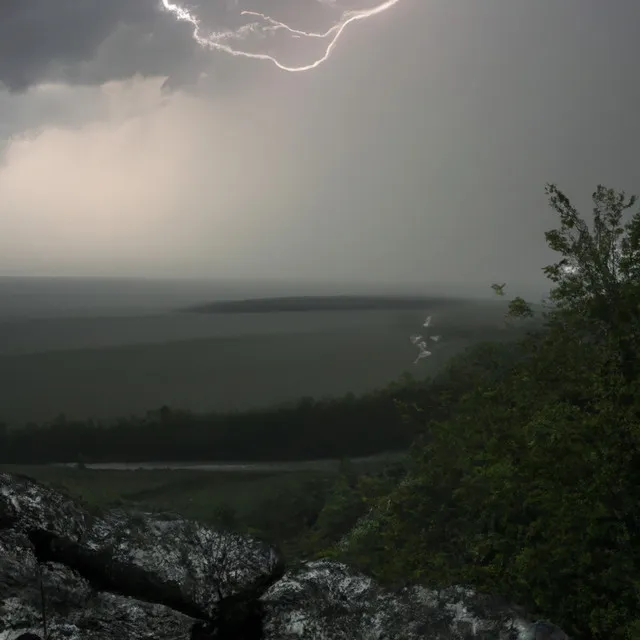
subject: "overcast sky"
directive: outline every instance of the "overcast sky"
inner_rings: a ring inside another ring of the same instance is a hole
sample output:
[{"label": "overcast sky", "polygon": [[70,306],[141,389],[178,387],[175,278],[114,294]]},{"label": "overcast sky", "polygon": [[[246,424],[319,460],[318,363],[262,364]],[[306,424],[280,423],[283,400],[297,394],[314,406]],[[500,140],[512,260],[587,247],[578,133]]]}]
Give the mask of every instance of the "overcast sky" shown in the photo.
[{"label": "overcast sky", "polygon": [[[585,208],[598,182],[634,193],[640,192],[640,90],[638,84],[640,1],[628,0],[402,0],[383,13],[347,25],[329,58],[314,70],[290,74],[271,63],[201,48],[192,37],[193,27],[160,8],[160,0],[3,0],[0,4],[0,274],[256,277],[341,281],[469,283],[478,287],[498,280],[530,286],[541,281],[540,268],[550,260],[542,233],[555,223],[544,197],[544,183],[554,181]],[[269,23],[239,13],[242,8],[261,11],[300,30],[323,31],[339,21],[342,9],[375,7],[376,1],[288,0],[203,0],[191,9],[201,20],[201,33],[218,32],[218,42],[253,53],[268,53],[287,66],[306,65],[322,55],[329,40],[296,37],[283,30],[264,32]]]}]

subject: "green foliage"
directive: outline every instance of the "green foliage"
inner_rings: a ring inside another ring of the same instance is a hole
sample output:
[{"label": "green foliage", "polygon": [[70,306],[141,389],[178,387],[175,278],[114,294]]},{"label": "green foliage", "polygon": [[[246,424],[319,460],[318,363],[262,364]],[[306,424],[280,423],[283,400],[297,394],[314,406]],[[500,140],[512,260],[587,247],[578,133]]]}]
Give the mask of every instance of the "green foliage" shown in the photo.
[{"label": "green foliage", "polygon": [[613,299],[626,284],[636,286],[638,282],[638,267],[637,260],[640,249],[640,212],[634,214],[627,223],[623,223],[623,215],[638,201],[634,195],[628,199],[623,191],[618,193],[599,184],[592,196],[593,204],[593,231],[564,194],[554,184],[548,184],[546,190],[551,206],[560,218],[560,228],[546,232],[545,237],[550,248],[562,256],[559,261],[544,268],[545,275],[557,286],[552,290],[551,297],[559,306],[572,312],[598,308],[603,312],[603,308],[592,303],[608,298]]},{"label": "green foliage", "polygon": [[[478,589],[505,596],[558,623],[577,638],[627,640],[638,636],[640,548],[640,375],[637,337],[640,333],[640,281],[639,277],[640,213],[623,225],[623,214],[636,200],[600,186],[595,193],[593,231],[554,185],[547,186],[550,204],[560,218],[560,228],[545,234],[549,247],[560,254],[560,260],[544,269],[553,284],[543,330],[528,335],[517,344],[484,346],[467,352],[452,363],[447,380],[457,390],[448,411],[430,423],[414,448],[411,475],[380,502],[375,535],[361,536],[350,552],[363,568],[392,584],[409,578],[432,585],[471,584]],[[532,306],[517,296],[508,306],[510,319],[532,317]]]},{"label": "green foliage", "polygon": [[508,311],[508,317],[513,318],[529,318],[534,316],[534,313],[529,303],[526,302],[523,298],[518,296],[513,299],[509,304]]},{"label": "green foliage", "polygon": [[326,544],[330,544],[350,530],[366,510],[366,505],[360,494],[356,490],[355,486],[351,486],[344,476],[340,476],[332,488],[319,515],[314,528],[314,536],[317,541]]},{"label": "green foliage", "polygon": [[211,516],[211,522],[217,527],[226,531],[235,531],[238,527],[238,521],[236,509],[232,505],[226,504],[221,504],[214,506]]},{"label": "green foliage", "polygon": [[278,483],[273,485],[269,494],[264,497],[259,504],[255,505],[245,519],[246,524],[251,528],[264,534],[270,541],[279,542],[299,537],[301,533],[309,530],[316,522],[325,503],[327,494],[331,485],[331,479],[323,475],[303,477],[299,477],[294,484],[284,475]]},{"label": "green foliage", "polygon": [[[631,410],[623,416],[604,394],[597,375],[585,366],[561,389],[554,378],[538,384],[547,359],[562,356],[560,345],[538,344],[541,362],[523,360],[504,381],[481,386],[461,399],[454,419],[431,425],[430,434],[414,452],[414,468],[409,482],[399,485],[391,494],[390,506],[381,516],[381,529],[367,539],[361,537],[357,556],[365,569],[392,584],[410,578],[432,584],[471,583],[481,590],[502,594],[564,624],[582,637],[605,637],[616,632],[638,605],[634,580],[640,559],[633,533],[640,515],[638,435]],[[567,348],[567,361],[580,365],[580,359]]]},{"label": "green foliage", "polygon": [[[521,297],[518,296],[509,302],[505,319],[508,321],[516,319],[522,319],[533,318],[535,314],[530,304]],[[490,286],[498,296],[505,296],[504,289],[506,287],[506,283],[499,285],[495,283]]]},{"label": "green foliage", "polygon": [[504,289],[506,285],[506,283],[499,285],[495,283],[491,285],[491,287],[497,295],[502,296],[504,296]]}]

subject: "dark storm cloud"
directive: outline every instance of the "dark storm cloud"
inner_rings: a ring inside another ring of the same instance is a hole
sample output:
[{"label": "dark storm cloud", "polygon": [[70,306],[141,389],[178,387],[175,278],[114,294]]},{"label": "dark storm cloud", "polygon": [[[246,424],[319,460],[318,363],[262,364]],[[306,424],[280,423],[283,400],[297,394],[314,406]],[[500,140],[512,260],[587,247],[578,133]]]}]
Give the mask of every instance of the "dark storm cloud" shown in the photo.
[{"label": "dark storm cloud", "polygon": [[[180,74],[193,63],[197,52],[187,25],[176,24],[172,18],[160,10],[158,0],[1,0],[0,5],[0,83],[13,91],[21,91],[36,83],[46,81],[62,81],[91,84],[130,77],[137,73],[144,75],[160,74],[167,75]],[[221,11],[225,11],[225,3],[221,2]]]},{"label": "dark storm cloud", "polygon": [[[193,27],[161,9],[161,0],[0,0],[0,88],[5,87],[14,92],[21,92],[38,83],[47,82],[93,85],[130,78],[136,74],[144,76],[160,75],[169,77],[166,87],[173,88],[194,83],[202,71],[218,75],[224,84],[228,79],[230,61],[226,54],[216,55],[199,48],[192,38]],[[218,33],[239,28],[252,19],[241,15],[242,9],[264,12],[297,28],[323,30],[334,24],[345,10],[374,6],[376,0],[351,0],[342,3],[331,0],[245,0],[241,3],[234,0],[209,0],[193,7],[191,2],[186,5],[202,22],[204,33],[210,30]],[[254,46],[264,44],[254,31]]]},{"label": "dark storm cloud", "polygon": [[[377,285],[438,283],[474,294],[489,290],[489,283],[508,281],[510,290],[526,297],[548,285],[540,268],[553,260],[543,234],[558,223],[544,200],[544,182],[557,182],[583,214],[590,215],[589,195],[598,183],[639,193],[640,87],[638,83],[640,0],[403,0],[385,14],[346,29],[330,60],[309,73],[285,74],[269,63],[194,48],[191,28],[156,10],[155,0],[107,0],[66,18],[48,10],[62,0],[0,0],[0,61],[11,49],[13,86],[19,86],[16,60],[22,55],[22,85],[43,79],[24,93],[0,92],[0,272],[37,274],[230,277],[371,282]],[[303,28],[322,30],[339,18],[342,8],[374,5],[376,0],[348,0],[333,8],[322,0],[244,0],[226,5],[220,0],[191,0],[205,32],[246,25],[238,10],[251,7]],[[306,64],[322,52],[322,43],[264,33],[231,44],[274,53],[291,64]],[[207,72],[195,91],[160,91],[165,77],[196,73]],[[96,86],[77,86],[116,76],[128,79]],[[129,78],[134,73],[161,73],[159,78]],[[52,82],[57,76],[77,83]],[[75,0],[86,8],[93,0]]]},{"label": "dark storm cloud", "polygon": [[[178,22],[161,7],[160,0],[0,0],[0,86],[15,92],[23,91],[35,84],[49,81],[76,84],[100,84],[108,81],[125,79],[137,74],[145,76],[164,75],[171,77],[166,86],[174,87],[192,83],[202,70],[215,71],[219,66],[221,75],[225,75],[228,62],[198,47],[192,37],[192,25]],[[240,15],[241,9],[267,12],[300,28],[324,29],[330,26],[347,6],[322,0],[301,0],[300,4],[281,0],[247,0],[240,5],[236,0],[210,0],[194,10],[205,26],[217,32],[239,27],[248,20]],[[360,6],[351,2],[349,7]]]}]

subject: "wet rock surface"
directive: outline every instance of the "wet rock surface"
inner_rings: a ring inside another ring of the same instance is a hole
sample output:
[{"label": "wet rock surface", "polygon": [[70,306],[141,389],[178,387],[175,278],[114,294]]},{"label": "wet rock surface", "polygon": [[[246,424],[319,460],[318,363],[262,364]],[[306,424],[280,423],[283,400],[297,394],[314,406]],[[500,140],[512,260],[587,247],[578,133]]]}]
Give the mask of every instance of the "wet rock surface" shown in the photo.
[{"label": "wet rock surface", "polygon": [[5,640],[33,640],[47,638],[51,640],[83,640],[91,638],[97,640],[169,638],[189,638],[195,620],[163,605],[139,601],[135,599],[93,589],[87,580],[68,567],[52,562],[39,563],[35,555],[35,549],[24,534],[6,529],[0,532],[0,639]]},{"label": "wet rock surface", "polygon": [[[490,638],[498,640],[534,640],[536,627],[545,623],[531,623],[523,610],[491,597],[483,596],[470,589],[455,587],[439,591],[418,587],[405,588],[394,592],[380,588],[373,580],[339,563],[321,560],[307,563],[294,572],[288,573],[261,597],[265,608],[264,627],[264,638],[271,640],[290,640],[306,638],[321,638],[325,640],[345,640],[349,639],[374,640],[467,640]],[[559,633],[556,640],[566,640],[566,636],[554,625],[547,626]]]},{"label": "wet rock surface", "polygon": [[182,640],[262,640],[396,640],[468,640],[492,638],[499,640],[568,640],[559,628],[549,623],[532,623],[521,609],[457,586],[440,592],[416,587],[391,592],[342,564],[326,560],[305,563],[286,574],[279,551],[250,537],[216,531],[176,516],[116,511],[93,515],[68,496],[23,477],[0,473],[0,640]]},{"label": "wet rock surface", "polygon": [[221,533],[182,518],[141,513],[130,513],[118,510],[109,512],[94,519],[80,543],[61,543],[52,545],[52,558],[78,570],[100,588],[155,602],[162,602],[188,615],[199,618],[209,618],[216,610],[221,600],[230,598],[253,599],[284,572],[281,556],[271,547],[248,537],[230,533]]},{"label": "wet rock surface", "polygon": [[89,513],[68,496],[61,492],[42,485],[25,476],[0,473],[0,528],[11,528],[22,531],[47,533],[60,539],[77,540],[81,538],[91,520]]},{"label": "wet rock surface", "polygon": [[45,596],[45,609],[50,618],[48,637],[85,638],[188,638],[197,620],[208,622],[199,635],[222,638],[220,631],[244,622],[238,619],[245,610],[250,618],[250,609],[267,587],[284,573],[281,555],[272,547],[247,536],[216,531],[176,516],[128,512],[117,510],[91,515],[68,496],[23,477],[0,473],[0,640],[11,640],[26,632],[42,635],[42,592]]}]

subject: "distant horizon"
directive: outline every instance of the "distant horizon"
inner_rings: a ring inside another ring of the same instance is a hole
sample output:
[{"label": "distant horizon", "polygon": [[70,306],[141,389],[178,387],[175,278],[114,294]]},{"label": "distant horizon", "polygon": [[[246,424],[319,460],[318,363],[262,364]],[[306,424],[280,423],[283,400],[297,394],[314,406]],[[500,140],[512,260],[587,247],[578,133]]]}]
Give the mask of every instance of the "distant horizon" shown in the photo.
[{"label": "distant horizon", "polygon": [[[226,285],[238,285],[292,287],[296,289],[295,293],[287,294],[279,293],[262,297],[282,297],[286,295],[299,296],[376,294],[381,295],[443,295],[476,298],[490,298],[495,296],[491,289],[492,282],[421,282],[417,281],[381,282],[346,280],[336,281],[332,280],[310,279],[299,280],[290,278],[262,277],[249,278],[245,277],[215,276],[121,275],[17,274],[0,274],[0,283],[36,282],[79,283],[97,282],[116,284],[185,285],[205,286]],[[514,295],[537,296],[549,295],[543,288],[529,284],[507,283],[508,288],[518,292]],[[322,291],[304,294],[299,291],[307,287],[314,289],[319,287]]]},{"label": "distant horizon", "polygon": [[[186,23],[179,24],[153,0],[115,2],[86,2],[80,16],[72,2],[0,2],[3,28],[22,37],[1,39],[0,81],[0,273],[13,278],[47,278],[47,282],[96,282],[105,277],[132,299],[144,281],[154,295],[224,281],[223,295],[234,289],[300,290],[444,292],[476,298],[492,297],[491,284],[507,282],[506,295],[535,300],[550,288],[541,268],[559,258],[544,235],[561,223],[544,187],[554,182],[586,221],[591,221],[592,193],[599,183],[630,194],[638,192],[640,165],[637,151],[639,87],[627,81],[636,71],[640,2],[629,0],[607,3],[589,0],[419,2],[400,0],[391,12],[346,31],[330,60],[309,72],[288,73],[265,62],[202,49]],[[292,36],[331,29],[341,11],[357,10],[364,0],[243,0],[242,4],[301,28],[296,34],[244,14],[230,1],[194,3],[203,33],[227,34],[229,44],[272,53],[294,65],[314,57],[319,39]]]}]

